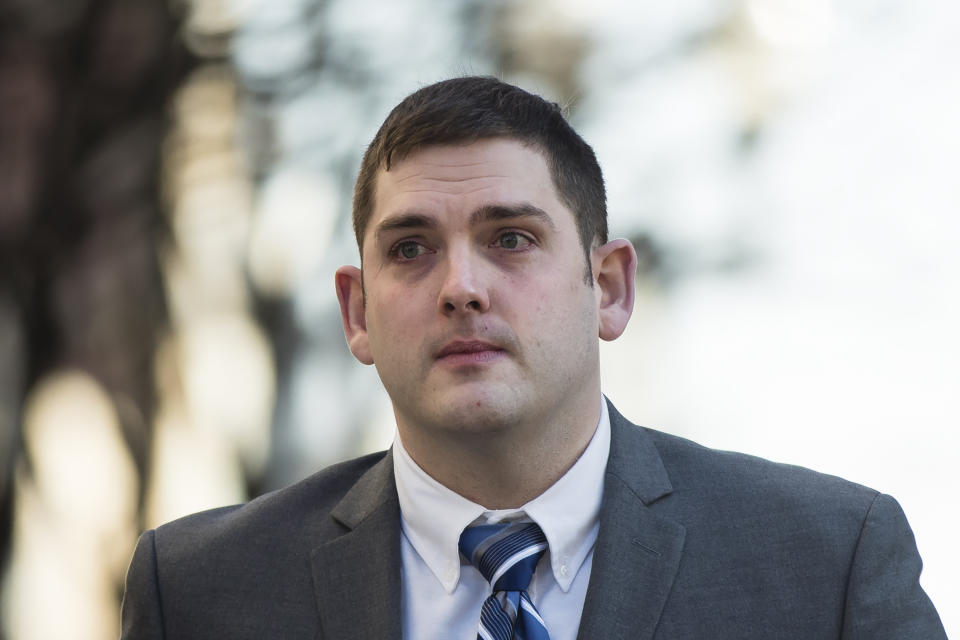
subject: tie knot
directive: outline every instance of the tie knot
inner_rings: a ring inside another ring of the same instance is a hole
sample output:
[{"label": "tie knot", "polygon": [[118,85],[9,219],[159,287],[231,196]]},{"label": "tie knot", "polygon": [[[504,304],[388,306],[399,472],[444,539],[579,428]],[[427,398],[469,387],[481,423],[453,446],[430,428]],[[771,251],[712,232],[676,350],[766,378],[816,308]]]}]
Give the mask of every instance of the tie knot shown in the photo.
[{"label": "tie knot", "polygon": [[534,523],[510,523],[469,527],[461,534],[459,547],[464,556],[476,567],[492,586],[494,591],[525,591],[528,587],[537,563],[547,547],[546,539],[540,527]]}]

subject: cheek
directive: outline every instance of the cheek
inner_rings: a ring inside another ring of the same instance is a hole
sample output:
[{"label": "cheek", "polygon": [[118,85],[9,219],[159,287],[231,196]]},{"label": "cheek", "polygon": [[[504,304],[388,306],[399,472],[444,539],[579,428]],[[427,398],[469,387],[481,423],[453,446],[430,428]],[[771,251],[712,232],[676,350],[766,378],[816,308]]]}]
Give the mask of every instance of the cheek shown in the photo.
[{"label": "cheek", "polygon": [[561,285],[546,287],[541,282],[539,286],[518,287],[513,291],[511,308],[512,324],[521,332],[526,334],[532,345],[538,348],[544,348],[547,344],[562,343],[576,338],[571,332],[577,330],[582,313],[579,302],[582,298],[582,293],[573,288]]},{"label": "cheek", "polygon": [[375,299],[373,296],[368,297],[367,328],[372,346],[381,353],[394,356],[406,346],[419,343],[422,337],[426,321],[422,314],[423,303],[411,295],[391,296],[378,295]]}]

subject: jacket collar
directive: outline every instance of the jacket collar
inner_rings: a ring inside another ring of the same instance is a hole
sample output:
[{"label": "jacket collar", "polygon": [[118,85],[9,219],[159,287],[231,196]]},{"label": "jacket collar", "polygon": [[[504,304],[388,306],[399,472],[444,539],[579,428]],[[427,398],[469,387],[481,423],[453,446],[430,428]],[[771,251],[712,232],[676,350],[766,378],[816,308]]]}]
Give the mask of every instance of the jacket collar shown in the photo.
[{"label": "jacket collar", "polygon": [[311,555],[315,596],[319,611],[323,639],[381,638],[389,640],[401,640],[401,604],[400,513],[393,473],[393,456],[389,453],[364,474],[331,512],[331,516],[345,528],[345,534],[315,548]]},{"label": "jacket collar", "polygon": [[591,574],[578,637],[582,640],[593,638],[641,640],[652,638],[679,567],[685,536],[685,528],[675,521],[658,515],[655,509],[656,502],[667,498],[673,491],[667,472],[653,442],[644,430],[630,423],[609,403],[611,426],[611,450],[606,473],[599,534],[595,548]]}]

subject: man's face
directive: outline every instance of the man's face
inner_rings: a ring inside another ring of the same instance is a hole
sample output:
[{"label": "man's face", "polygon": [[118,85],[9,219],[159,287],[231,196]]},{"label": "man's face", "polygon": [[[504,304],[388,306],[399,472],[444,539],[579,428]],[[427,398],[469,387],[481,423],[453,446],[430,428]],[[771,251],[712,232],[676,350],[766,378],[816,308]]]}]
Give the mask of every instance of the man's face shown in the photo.
[{"label": "man's face", "polygon": [[515,428],[519,425],[546,425],[599,402],[598,308],[600,292],[584,280],[583,252],[572,213],[559,201],[543,155],[512,139],[492,139],[461,146],[435,146],[415,153],[377,176],[374,210],[364,238],[363,273],[366,298],[361,339],[351,340],[351,349],[361,361],[374,363],[393,403],[400,433],[447,433]]}]

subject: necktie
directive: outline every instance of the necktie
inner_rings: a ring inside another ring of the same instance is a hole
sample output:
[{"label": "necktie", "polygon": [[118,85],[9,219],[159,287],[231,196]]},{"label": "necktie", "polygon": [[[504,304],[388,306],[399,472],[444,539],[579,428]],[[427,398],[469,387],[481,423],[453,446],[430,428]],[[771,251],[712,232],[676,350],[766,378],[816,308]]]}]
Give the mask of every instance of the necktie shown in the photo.
[{"label": "necktie", "polygon": [[511,523],[468,527],[461,535],[459,549],[492,585],[493,593],[483,604],[477,640],[550,640],[545,625],[529,596],[527,590],[537,563],[547,547],[546,539],[540,527],[534,523]]}]

